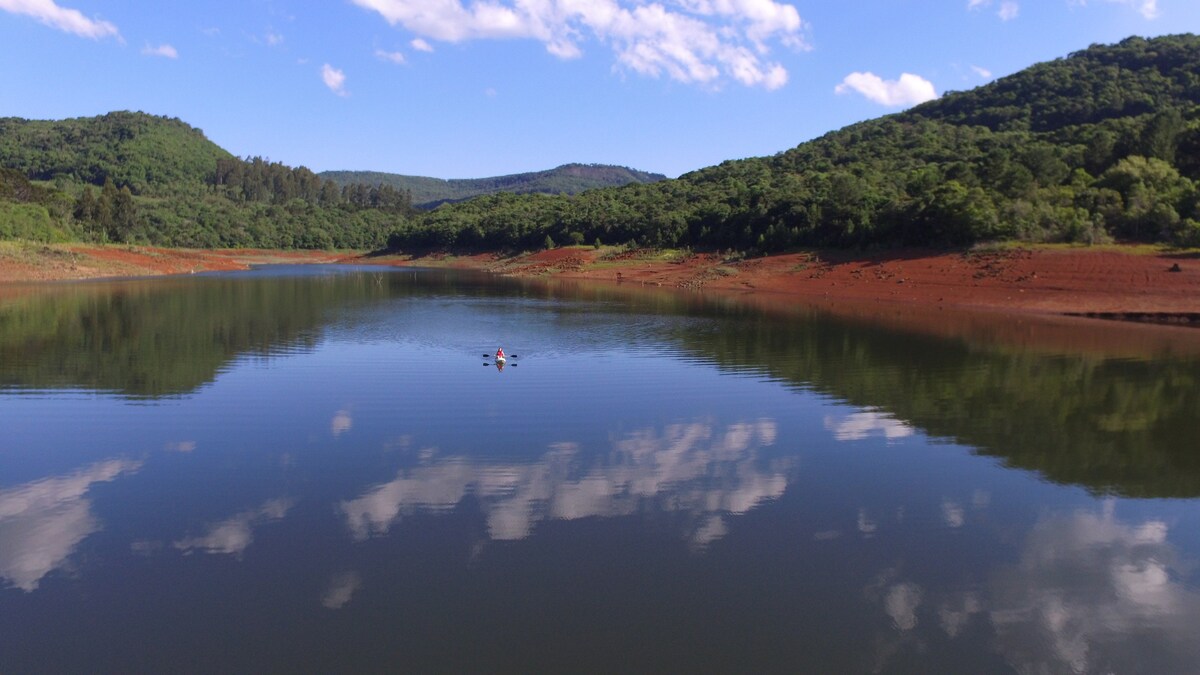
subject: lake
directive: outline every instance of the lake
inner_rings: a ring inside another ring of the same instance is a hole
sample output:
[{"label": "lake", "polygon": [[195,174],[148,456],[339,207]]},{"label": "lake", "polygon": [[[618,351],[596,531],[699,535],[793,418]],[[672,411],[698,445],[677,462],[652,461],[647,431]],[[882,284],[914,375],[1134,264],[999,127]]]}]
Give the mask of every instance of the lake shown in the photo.
[{"label": "lake", "polygon": [[[692,294],[505,279],[447,271],[311,266],[173,278],[5,287],[0,296],[0,673],[73,672],[944,672],[1189,673],[1200,666],[1200,331],[1075,320],[952,315],[906,308],[781,307]],[[501,369],[488,356],[501,345],[511,357]]]}]

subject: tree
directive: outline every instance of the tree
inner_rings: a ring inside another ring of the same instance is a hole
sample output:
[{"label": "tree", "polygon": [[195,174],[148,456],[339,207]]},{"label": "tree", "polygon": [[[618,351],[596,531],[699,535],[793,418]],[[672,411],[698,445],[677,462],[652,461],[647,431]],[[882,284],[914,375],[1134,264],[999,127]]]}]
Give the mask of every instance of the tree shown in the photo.
[{"label": "tree", "polygon": [[1185,127],[1182,115],[1178,108],[1171,107],[1157,113],[1146,126],[1142,134],[1141,153],[1148,157],[1160,159],[1168,163],[1174,163],[1179,136]]},{"label": "tree", "polygon": [[131,192],[128,186],[123,186],[116,194],[113,204],[112,222],[109,232],[110,239],[114,241],[127,241],[136,223],[136,206]]},{"label": "tree", "polygon": [[78,222],[90,224],[96,220],[97,216],[97,202],[91,186],[85,186],[76,201],[74,206],[73,215]]},{"label": "tree", "polygon": [[99,231],[111,236],[115,221],[115,205],[119,192],[110,177],[106,177],[97,205],[95,223]]}]

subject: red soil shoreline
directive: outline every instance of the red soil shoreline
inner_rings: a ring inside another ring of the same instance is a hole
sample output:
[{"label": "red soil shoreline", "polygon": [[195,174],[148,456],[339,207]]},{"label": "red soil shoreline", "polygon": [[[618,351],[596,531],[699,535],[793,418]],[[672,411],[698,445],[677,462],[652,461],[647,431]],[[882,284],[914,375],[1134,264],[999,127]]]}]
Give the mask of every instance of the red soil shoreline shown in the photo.
[{"label": "red soil shoreline", "polygon": [[403,266],[435,266],[477,269],[522,278],[557,278],[615,283],[627,287],[647,286],[712,292],[746,297],[767,305],[801,302],[879,304],[940,309],[994,310],[1009,313],[1118,315],[1145,314],[1200,320],[1200,253],[1113,247],[1079,248],[1005,248],[962,252],[907,250],[867,254],[833,251],[796,253],[730,261],[709,253],[669,257],[656,252],[571,247],[510,256],[496,254],[401,256],[367,256],[319,251],[197,250],[125,246],[27,245],[17,253],[0,248],[0,282],[12,282],[190,273],[203,271],[245,269],[254,264],[338,262]]},{"label": "red soil shoreline", "polygon": [[630,252],[615,260],[601,252],[579,248],[558,249],[510,258],[482,255],[438,261],[419,258],[411,261],[379,260],[384,264],[440,264],[481,269],[521,277],[553,276],[558,278],[607,281],[622,284],[701,290],[754,296],[765,301],[823,300],[1046,314],[1153,314],[1200,318],[1200,253],[1144,252],[1127,247],[1094,248],[1008,248],[971,252],[909,250],[869,254],[842,252],[797,253],[727,262],[712,254],[692,255],[680,260],[647,259],[648,254]]}]

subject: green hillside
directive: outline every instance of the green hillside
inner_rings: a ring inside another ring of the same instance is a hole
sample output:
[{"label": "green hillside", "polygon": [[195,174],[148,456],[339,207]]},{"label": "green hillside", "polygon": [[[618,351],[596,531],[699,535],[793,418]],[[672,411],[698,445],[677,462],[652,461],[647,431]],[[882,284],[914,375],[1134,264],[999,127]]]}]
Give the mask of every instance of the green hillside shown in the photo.
[{"label": "green hillside", "polygon": [[370,185],[387,185],[410,194],[414,205],[419,208],[433,208],[443,203],[461,201],[483,195],[505,192],[520,194],[562,194],[573,195],[590,189],[621,186],[632,183],[650,183],[666,180],[665,176],[617,166],[588,164],[567,164],[550,170],[476,179],[444,179],[365,171],[328,171],[319,173],[321,177],[343,185],[358,183]]},{"label": "green hillside", "polygon": [[348,248],[379,248],[412,210],[406,195],[390,188],[359,185],[338,186],[303,167],[295,168],[257,158],[239,159],[207,139],[201,131],[175,119],[131,112],[116,112],[97,117],[52,121],[0,118],[0,238],[20,238],[42,241],[76,240],[130,242],[189,247]]},{"label": "green hillside", "polygon": [[136,194],[177,191],[182,184],[202,184],[210,177],[218,160],[229,159],[232,155],[207,139],[202,132],[176,119],[129,112],[114,112],[102,116],[54,121],[26,120],[18,118],[0,118],[0,168],[16,169],[32,180],[52,181],[58,178],[101,186],[108,177],[119,186],[127,186]]},{"label": "green hillside", "polygon": [[[1118,239],[1200,246],[1200,37],[1179,35],[1094,46],[966,92],[954,92],[908,111],[848,126],[770,157],[731,161],[669,180],[621,168],[572,165],[546,172],[468,181],[396,182],[389,175],[357,172],[318,175],[305,168],[234,157],[179,120],[127,112],[56,122],[0,119],[0,191],[0,237],[124,241],[183,246],[348,247],[530,249],[579,242],[771,252],[804,246],[871,247],[906,245],[960,245],[989,240],[1095,242]],[[629,184],[579,192],[599,180]],[[421,213],[412,206],[441,200],[453,201]],[[500,191],[458,202],[472,190]],[[433,186],[451,189],[431,198]]]},{"label": "green hillside", "polygon": [[771,157],[732,161],[659,183],[588,192],[575,198],[495,196],[442,207],[396,231],[390,241],[396,247],[431,244],[529,248],[550,240],[747,249],[765,252],[804,246],[958,245],[994,239],[1095,242],[1112,238],[1200,244],[1196,180],[1200,178],[1200,37],[1180,35],[1147,40],[1133,37],[1113,46],[1096,46],[1026,70],[971,91],[953,93],[908,111],[852,125]]}]

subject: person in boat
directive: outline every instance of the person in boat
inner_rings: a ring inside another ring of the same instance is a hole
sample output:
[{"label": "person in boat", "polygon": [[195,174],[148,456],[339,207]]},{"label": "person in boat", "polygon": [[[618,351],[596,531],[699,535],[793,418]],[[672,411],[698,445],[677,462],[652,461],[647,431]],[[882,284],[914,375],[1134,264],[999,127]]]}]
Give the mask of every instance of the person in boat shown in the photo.
[{"label": "person in boat", "polygon": [[504,352],[502,348],[498,348],[496,352],[495,357],[497,360],[503,360],[506,358]]}]

